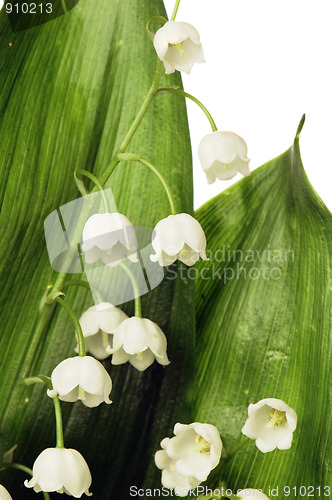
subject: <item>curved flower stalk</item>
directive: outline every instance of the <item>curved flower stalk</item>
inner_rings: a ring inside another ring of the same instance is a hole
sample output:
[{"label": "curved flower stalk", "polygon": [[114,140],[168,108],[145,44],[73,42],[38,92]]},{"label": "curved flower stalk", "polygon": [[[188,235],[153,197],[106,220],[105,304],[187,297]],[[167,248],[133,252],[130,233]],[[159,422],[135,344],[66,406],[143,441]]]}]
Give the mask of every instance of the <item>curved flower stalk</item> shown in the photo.
[{"label": "curved flower stalk", "polygon": [[25,486],[29,488],[33,488],[36,493],[43,491],[46,492],[52,492],[65,493],[76,498],[80,498],[84,494],[88,496],[93,495],[89,491],[92,480],[89,468],[83,456],[77,451],[73,449],[59,448],[47,448],[41,452],[34,463],[33,468],[33,475],[31,479],[24,482]]},{"label": "curved flower stalk", "polygon": [[256,404],[250,404],[248,408],[248,418],[241,432],[248,437],[256,440],[256,445],[260,451],[264,453],[272,451],[276,448],[283,450],[289,449],[291,446],[293,435],[297,425],[297,413],[283,401],[279,399],[271,398],[267,398],[257,402]]},{"label": "curved flower stalk", "polygon": [[177,259],[189,266],[194,265],[200,257],[204,260],[209,260],[206,256],[206,240],[204,232],[198,221],[188,214],[183,213],[175,215],[171,215],[166,218],[159,221],[154,230],[152,244],[154,250],[156,254],[149,256],[154,263],[158,261],[161,266],[167,266],[173,263]]},{"label": "curved flower stalk", "polygon": [[118,213],[106,213],[102,214],[93,214],[87,221],[83,229],[83,239],[82,250],[85,256],[85,263],[92,264],[100,259],[103,263],[111,266],[115,266],[124,259],[127,258],[133,262],[137,262],[137,241],[134,229],[128,218],[122,214]]},{"label": "curved flower stalk", "polygon": [[176,70],[185,72],[189,74],[194,64],[197,63],[205,62],[203,50],[200,40],[199,34],[193,26],[184,22],[176,22],[171,20],[165,23],[165,25],[157,31],[154,40],[154,47],[159,58],[164,64],[166,74],[174,73]]},{"label": "curved flower stalk", "polygon": [[[7,490],[4,486],[0,485],[0,500],[13,500],[11,496]],[[0,8],[1,10],[1,5]]]},{"label": "curved flower stalk", "polygon": [[240,498],[258,499],[263,500],[269,500],[269,496],[268,498],[262,491],[255,489],[244,489],[239,491],[238,491],[236,496]]},{"label": "curved flower stalk", "polygon": [[202,167],[206,175],[209,184],[215,182],[216,178],[222,180],[228,180],[234,177],[238,172],[245,176],[249,176],[250,172],[248,164],[250,160],[247,156],[247,146],[244,140],[239,136],[232,132],[217,130],[205,136],[199,144],[198,153]]},{"label": "curved flower stalk", "polygon": [[94,358],[89,356],[79,356],[66,359],[59,364],[53,371],[51,377],[53,388],[52,390],[48,389],[47,393],[49,397],[53,398],[58,395],[60,400],[68,402],[74,402],[80,399],[84,405],[90,407],[95,407],[104,402],[108,404],[113,402],[108,398],[112,388],[112,381],[110,376],[101,363]]},{"label": "curved flower stalk", "polygon": [[196,422],[188,425],[177,423],[174,428],[175,437],[171,438],[166,438],[161,441],[162,450],[157,451],[155,455],[155,462],[157,467],[162,470],[162,484],[167,488],[171,488],[175,489],[178,496],[186,496],[190,488],[194,488],[207,479],[209,474],[219,463],[222,450],[222,442],[217,428],[213,425]]},{"label": "curved flower stalk", "polygon": [[[86,351],[90,352],[97,359],[102,360],[106,358],[110,355],[106,348],[113,346],[113,336],[114,330],[125,320],[129,317],[120,309],[109,303],[101,303],[87,309],[82,315],[79,321],[81,326],[85,342]],[[76,350],[78,353],[78,346]]]},{"label": "curved flower stalk", "polygon": [[166,336],[157,324],[146,318],[135,317],[124,320],[114,331],[113,344],[113,349],[108,349],[108,353],[113,353],[112,364],[116,365],[128,362],[138,370],[143,371],[149,367],[155,360],[160,364],[165,366],[170,363],[166,353],[167,343]]}]

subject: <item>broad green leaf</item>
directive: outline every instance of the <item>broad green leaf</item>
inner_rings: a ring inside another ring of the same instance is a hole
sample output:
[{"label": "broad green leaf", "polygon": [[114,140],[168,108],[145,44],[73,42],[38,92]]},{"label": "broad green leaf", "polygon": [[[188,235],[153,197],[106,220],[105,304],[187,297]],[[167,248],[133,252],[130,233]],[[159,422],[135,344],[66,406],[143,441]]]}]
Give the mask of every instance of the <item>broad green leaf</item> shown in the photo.
[{"label": "broad green leaf", "polygon": [[[212,257],[208,264],[202,263],[198,269],[200,276],[197,281],[197,391],[195,407],[195,419],[217,425],[229,453],[248,439],[240,434],[247,416],[248,405],[266,397],[280,398],[297,411],[298,423],[290,450],[260,453],[252,440],[232,458],[222,470],[222,478],[233,490],[247,487],[262,488],[269,497],[269,488],[279,487],[278,498],[286,498],[288,490],[283,493],[284,486],[297,487],[297,493],[292,489],[288,498],[298,498],[300,486],[322,487],[331,483],[329,428],[331,424],[331,257],[332,217],[309,183],[301,164],[298,134],[293,145],[288,151],[254,171],[249,178],[244,178],[199,209],[196,214],[205,231]],[[319,498],[319,490],[315,489],[314,497]]]},{"label": "broad green leaf", "polygon": [[[54,446],[54,418],[52,402],[41,385],[25,387],[21,377],[44,374],[49,376],[56,365],[66,357],[74,355],[74,329],[65,311],[52,308],[41,316],[46,328],[40,329],[39,304],[47,286],[55,283],[56,273],[52,271],[46,250],[43,229],[44,220],[52,211],[79,196],[74,180],[74,169],[86,169],[99,176],[104,171],[136,115],[150,87],[157,60],[144,26],[153,15],[166,15],[161,1],[137,0],[100,0],[96,2],[82,0],[67,15],[27,31],[13,34],[4,10],[0,15],[0,147],[1,251],[0,420],[1,424],[0,445],[1,456],[17,443],[13,459],[30,467],[43,448]],[[157,322],[168,337],[169,367],[153,366],[141,374],[130,366],[111,367],[109,360],[104,363],[113,378],[112,407],[104,405],[91,410],[78,403],[74,405],[63,403],[66,446],[78,449],[90,465],[93,478],[92,490],[95,499],[128,499],[130,485],[160,485],[160,473],[153,464],[153,454],[159,447],[159,441],[169,433],[176,421],[189,421],[190,413],[194,344],[193,285],[187,281],[167,280],[142,299],[143,315]],[[137,133],[127,148],[128,152],[141,154],[158,166],[170,185],[179,209],[190,213],[192,207],[191,152],[184,101],[173,96],[160,96],[154,100]],[[107,185],[112,189],[119,211],[127,215],[134,225],[153,228],[158,221],[169,214],[168,200],[157,179],[141,165],[130,163],[118,166]],[[22,487],[24,476],[21,472],[8,471],[1,474],[0,481],[8,487],[14,498],[35,498],[35,494]],[[88,290],[69,288],[66,298],[78,315],[94,303]],[[182,85],[178,74],[162,79],[162,85]],[[132,302],[123,307],[128,314],[133,314],[134,309]]]}]

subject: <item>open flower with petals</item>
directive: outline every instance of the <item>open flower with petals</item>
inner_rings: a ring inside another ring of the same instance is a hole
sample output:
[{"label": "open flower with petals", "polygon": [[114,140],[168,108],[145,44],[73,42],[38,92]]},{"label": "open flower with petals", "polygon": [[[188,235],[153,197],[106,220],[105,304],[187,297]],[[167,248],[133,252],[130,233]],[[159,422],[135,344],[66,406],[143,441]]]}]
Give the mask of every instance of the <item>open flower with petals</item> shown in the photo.
[{"label": "open flower with petals", "polygon": [[283,450],[291,448],[293,434],[297,425],[297,413],[283,401],[279,399],[271,398],[266,398],[254,404],[250,404],[248,408],[248,418],[241,432],[248,437],[256,440],[256,445],[263,453],[272,451],[276,448]]},{"label": "open flower with petals", "polygon": [[174,73],[176,70],[185,72],[189,74],[192,68],[195,63],[200,63],[205,61],[199,34],[193,26],[187,23],[183,22],[168,21],[164,26],[157,31],[154,40],[154,46],[160,60],[164,63],[166,74]]},{"label": "open flower with petals", "polygon": [[24,481],[25,486],[29,488],[33,488],[36,493],[41,492],[53,492],[64,493],[79,499],[84,493],[88,496],[92,495],[89,490],[92,480],[89,468],[83,456],[77,451],[73,449],[59,448],[47,448],[38,456],[33,466],[33,474],[32,479]]},{"label": "open flower with petals", "polygon": [[198,221],[188,214],[182,212],[181,214],[171,215],[159,221],[154,230],[153,234],[152,245],[156,254],[149,256],[154,263],[158,261],[161,266],[167,266],[171,264],[177,259],[189,266],[194,265],[200,257],[204,260],[208,260],[206,256],[206,238],[203,230]]},{"label": "open flower with petals", "polygon": [[263,500],[269,500],[269,496],[268,498],[264,493],[259,490],[255,489],[244,489],[237,492],[237,497],[241,498],[245,498]]},{"label": "open flower with petals", "polygon": [[[12,500],[12,498],[11,496],[4,486],[0,485],[0,500]],[[1,9],[1,5],[0,7]]]},{"label": "open flower with petals", "polygon": [[51,378],[53,389],[46,392],[52,398],[58,395],[60,400],[68,402],[74,402],[80,399],[83,404],[89,407],[95,407],[104,402],[110,404],[113,402],[108,398],[112,388],[112,381],[110,376],[101,363],[91,356],[77,356],[63,360],[52,372]]},{"label": "open flower with petals", "polygon": [[99,259],[105,264],[112,266],[117,264],[122,260],[127,258],[134,262],[137,262],[137,241],[134,229],[128,218],[122,214],[118,213],[105,213],[103,214],[93,214],[87,221],[83,230],[83,239],[82,250],[85,256],[85,262],[91,264],[95,262]]},{"label": "open flower with petals", "polygon": [[247,146],[244,140],[239,136],[232,132],[224,131],[216,131],[205,136],[199,144],[198,153],[201,163],[209,184],[214,182],[217,178],[221,180],[228,180],[234,177],[238,172],[245,176],[249,176],[250,172],[248,164],[250,160],[247,157]]},{"label": "open flower with petals", "polygon": [[197,486],[202,482],[206,480],[209,474],[218,464],[220,460],[222,448],[222,442],[217,428],[213,425],[196,422],[188,425],[177,423],[174,428],[174,432],[175,436],[171,438],[166,438],[161,441],[162,450],[157,451],[155,455],[155,462],[158,468],[162,470],[162,482],[163,486],[177,490],[177,496],[186,496],[189,489]]},{"label": "open flower with petals", "polygon": [[166,354],[167,342],[166,337],[157,324],[146,318],[132,317],[122,322],[114,331],[113,344],[113,349],[108,349],[109,353],[113,353],[112,364],[116,365],[126,363],[127,361],[140,371],[143,371],[151,365],[155,360],[162,365],[168,365],[170,362]]},{"label": "open flower with petals", "polygon": [[80,323],[85,340],[85,344],[86,350],[99,360],[107,358],[110,354],[107,352],[106,347],[112,347],[113,343],[113,331],[119,326],[121,322],[129,317],[120,309],[109,303],[101,303],[87,309],[82,315],[79,321]]}]

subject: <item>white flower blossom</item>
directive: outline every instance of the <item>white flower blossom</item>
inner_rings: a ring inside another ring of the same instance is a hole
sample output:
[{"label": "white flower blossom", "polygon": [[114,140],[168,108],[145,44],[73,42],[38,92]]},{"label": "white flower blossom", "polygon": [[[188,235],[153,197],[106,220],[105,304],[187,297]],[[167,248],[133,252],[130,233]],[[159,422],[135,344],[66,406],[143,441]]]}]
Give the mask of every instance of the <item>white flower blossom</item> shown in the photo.
[{"label": "white flower blossom", "polygon": [[259,490],[255,489],[245,489],[238,491],[236,496],[240,498],[245,498],[265,500],[269,500],[269,497],[268,497],[263,493]]},{"label": "white flower blossom", "polygon": [[209,260],[206,256],[206,238],[203,230],[198,221],[188,214],[183,213],[175,215],[171,215],[159,221],[154,230],[153,234],[152,245],[156,254],[149,256],[154,263],[158,261],[161,266],[167,266],[171,264],[177,259],[189,266],[194,265],[200,257],[204,260]]},{"label": "white flower blossom", "polygon": [[52,398],[58,395],[60,400],[68,402],[74,402],[80,399],[83,404],[89,407],[95,407],[104,402],[108,404],[113,402],[108,398],[112,388],[112,380],[108,373],[101,363],[91,356],[77,356],[63,360],[52,372],[51,378],[53,389],[46,392]]},{"label": "white flower blossom", "polygon": [[244,140],[239,136],[232,132],[224,131],[216,131],[205,136],[200,142],[198,150],[198,155],[209,184],[213,183],[217,178],[221,180],[228,180],[234,177],[238,172],[245,176],[249,176],[250,172],[248,164],[250,160],[247,156],[247,146]]},{"label": "white flower blossom", "polygon": [[157,31],[154,40],[154,46],[160,60],[164,63],[166,74],[174,73],[176,70],[185,72],[189,74],[194,64],[197,63],[205,62],[204,55],[199,34],[193,26],[187,23],[183,22],[167,21],[164,26]]},{"label": "white flower blossom", "polygon": [[166,354],[167,342],[166,337],[157,324],[146,318],[132,317],[122,322],[114,331],[113,344],[113,349],[108,349],[108,352],[113,353],[112,364],[117,365],[125,363],[128,361],[139,371],[143,371],[151,365],[155,360],[162,365],[168,365],[170,362]]},{"label": "white flower blossom", "polygon": [[127,258],[133,262],[137,262],[137,241],[134,229],[128,218],[122,214],[118,213],[106,213],[102,214],[95,214],[90,217],[85,224],[83,231],[83,239],[82,250],[85,256],[85,262],[91,264],[95,262],[99,259],[105,264],[112,266],[116,265],[122,260]]},{"label": "white flower blossom", "polygon": [[[13,500],[11,496],[4,486],[0,485],[0,500]],[[0,6],[1,9],[1,5]],[[1,4],[1,1],[0,3]]]},{"label": "white flower blossom", "polygon": [[33,488],[36,493],[43,491],[46,492],[53,492],[64,493],[79,499],[84,493],[88,496],[92,495],[89,490],[92,480],[89,468],[83,456],[77,451],[73,449],[59,448],[47,448],[37,458],[33,466],[33,474],[32,479],[24,481],[25,486],[29,488]]},{"label": "white flower blossom", "polygon": [[[87,309],[82,315],[79,321],[80,323],[85,340],[86,351],[90,352],[94,357],[100,360],[107,358],[110,354],[107,352],[106,347],[112,347],[113,343],[113,331],[119,326],[121,322],[129,317],[120,309],[109,303],[101,303]],[[78,348],[75,349],[78,353]]]},{"label": "white flower blossom", "polygon": [[161,441],[162,450],[157,451],[155,455],[155,462],[157,467],[162,470],[162,483],[164,487],[176,490],[178,496],[186,496],[189,490],[198,486],[201,482],[206,481],[209,474],[218,464],[220,460],[222,449],[222,442],[217,428],[213,425],[196,422],[188,425],[177,423],[174,428],[174,432],[175,436],[171,438],[166,438]]},{"label": "white flower blossom", "polygon": [[271,398],[266,398],[254,404],[250,404],[248,408],[248,418],[241,432],[248,437],[256,440],[256,445],[263,453],[272,451],[276,448],[283,450],[291,448],[293,434],[297,424],[297,413],[283,401],[279,399]]}]

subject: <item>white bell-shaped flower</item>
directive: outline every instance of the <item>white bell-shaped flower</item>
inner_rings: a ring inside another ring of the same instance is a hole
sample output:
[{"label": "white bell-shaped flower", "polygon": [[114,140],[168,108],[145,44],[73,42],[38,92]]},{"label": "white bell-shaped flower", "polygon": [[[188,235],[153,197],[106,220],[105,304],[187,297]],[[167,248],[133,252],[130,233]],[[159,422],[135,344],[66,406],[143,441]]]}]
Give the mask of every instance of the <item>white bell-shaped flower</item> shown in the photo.
[{"label": "white bell-shaped flower", "polygon": [[252,489],[248,488],[249,489],[244,489],[237,492],[236,496],[240,498],[256,499],[261,500],[269,500],[269,496],[268,498],[262,491],[256,489]]},{"label": "white bell-shaped flower", "polygon": [[112,380],[108,373],[102,364],[94,358],[90,356],[77,356],[63,360],[52,372],[51,378],[53,389],[46,392],[52,398],[58,395],[60,400],[68,402],[74,402],[80,399],[83,404],[89,407],[95,407],[104,402],[108,404],[113,402],[108,398],[112,388]]},{"label": "white bell-shaped flower", "polygon": [[121,322],[129,317],[120,309],[109,303],[101,303],[87,309],[82,315],[79,321],[80,323],[85,340],[86,351],[90,352],[94,357],[100,360],[107,358],[110,354],[107,352],[106,347],[113,347],[113,331],[119,326]]},{"label": "white bell-shaped flower", "polygon": [[248,437],[256,440],[256,445],[263,453],[272,451],[276,448],[283,450],[291,448],[293,434],[297,425],[297,413],[283,401],[279,399],[271,398],[266,398],[254,404],[250,404],[248,408],[248,418],[241,432]]},{"label": "white bell-shaped flower", "polygon": [[[13,500],[11,496],[7,490],[4,486],[0,485],[0,500]],[[0,7],[1,9],[1,4]]]},{"label": "white bell-shaped flower", "polygon": [[224,131],[216,131],[205,136],[200,142],[198,150],[198,155],[209,184],[213,183],[217,178],[221,180],[228,180],[234,177],[238,172],[245,176],[249,176],[250,172],[248,164],[250,160],[247,156],[247,146],[244,140],[239,136],[232,132]]},{"label": "white bell-shaped flower", "polygon": [[185,72],[189,74],[192,68],[195,63],[200,63],[205,61],[199,34],[193,26],[187,23],[183,22],[167,21],[164,26],[157,31],[154,40],[154,46],[160,60],[164,63],[166,74],[174,73],[176,70]]},{"label": "white bell-shaped flower", "polygon": [[177,259],[189,266],[194,265],[200,257],[204,260],[209,260],[206,256],[206,238],[203,230],[198,221],[188,214],[183,213],[175,215],[171,215],[166,218],[159,221],[154,230],[153,234],[152,245],[156,254],[149,256],[154,263],[158,261],[161,266],[167,266],[171,264]]},{"label": "white bell-shaped flower", "polygon": [[36,493],[41,492],[53,492],[64,493],[79,499],[84,494],[88,496],[92,495],[89,490],[92,480],[89,468],[83,456],[77,451],[73,449],[59,448],[47,448],[37,458],[33,466],[33,475],[31,479],[24,482],[25,486],[29,488],[33,488]]},{"label": "white bell-shaped flower", "polygon": [[157,451],[155,455],[155,462],[158,468],[162,470],[162,485],[168,488],[174,488],[179,496],[186,496],[190,488],[194,488],[207,479],[209,474],[219,463],[222,450],[222,442],[217,428],[213,425],[196,422],[188,425],[177,423],[174,428],[175,437],[171,438],[166,438],[161,441],[162,450]]},{"label": "white bell-shaped flower", "polygon": [[83,229],[83,237],[82,250],[85,256],[85,262],[91,264],[95,262],[99,259],[105,264],[112,266],[116,265],[122,260],[127,258],[133,262],[137,262],[137,241],[134,228],[128,218],[122,214],[118,213],[105,213],[103,214],[93,214],[87,221]]},{"label": "white bell-shaped flower", "polygon": [[117,365],[128,362],[138,370],[143,371],[149,367],[155,360],[162,365],[167,365],[171,362],[168,359],[166,351],[167,347],[167,341],[165,335],[157,324],[146,318],[132,317],[122,322],[114,332],[113,343],[113,349],[108,352],[113,353],[112,364]]}]

